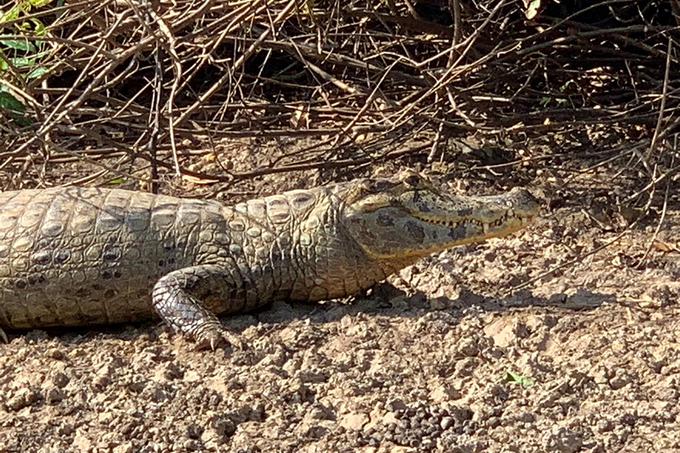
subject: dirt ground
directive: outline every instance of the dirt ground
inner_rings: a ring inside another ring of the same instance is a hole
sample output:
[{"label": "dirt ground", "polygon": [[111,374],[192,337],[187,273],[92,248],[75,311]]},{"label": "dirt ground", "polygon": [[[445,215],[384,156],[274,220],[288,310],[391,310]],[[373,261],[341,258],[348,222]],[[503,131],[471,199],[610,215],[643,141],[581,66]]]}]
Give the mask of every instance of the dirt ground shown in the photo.
[{"label": "dirt ground", "polygon": [[[553,206],[529,229],[508,239],[454,249],[429,258],[391,278],[390,284],[349,300],[307,305],[279,302],[261,312],[226,318],[223,323],[242,338],[242,347],[201,353],[157,322],[128,326],[50,332],[36,331],[11,336],[9,345],[0,345],[0,452],[174,452],[199,451],[268,452],[579,452],[680,451],[680,200],[672,198],[656,242],[650,246],[658,218],[637,224],[614,245],[589,256],[584,255],[618,236],[624,230],[596,207],[584,201],[576,183],[567,191],[545,174],[529,182],[546,192]],[[270,179],[229,196],[238,198],[321,181],[297,175]],[[532,282],[548,269],[574,260],[575,264]],[[499,189],[471,182],[458,189]]]}]

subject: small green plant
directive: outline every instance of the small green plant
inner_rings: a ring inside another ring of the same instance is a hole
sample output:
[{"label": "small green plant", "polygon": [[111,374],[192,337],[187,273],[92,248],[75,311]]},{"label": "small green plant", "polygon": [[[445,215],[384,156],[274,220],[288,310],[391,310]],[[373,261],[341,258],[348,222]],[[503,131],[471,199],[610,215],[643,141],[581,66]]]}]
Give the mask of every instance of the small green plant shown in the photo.
[{"label": "small green plant", "polygon": [[22,101],[17,95],[18,90],[13,89],[12,81],[21,86],[25,86],[27,81],[44,76],[49,70],[41,63],[47,54],[45,43],[41,38],[47,35],[46,27],[42,21],[35,17],[30,17],[31,12],[39,8],[49,5],[54,0],[22,0],[10,3],[11,7],[6,11],[0,7],[0,109],[8,112],[10,116],[23,125],[28,121],[25,117],[26,107]]},{"label": "small green plant", "polygon": [[506,382],[514,384],[520,385],[524,388],[528,388],[534,385],[534,381],[531,378],[523,376],[517,373],[507,370],[505,377]]}]

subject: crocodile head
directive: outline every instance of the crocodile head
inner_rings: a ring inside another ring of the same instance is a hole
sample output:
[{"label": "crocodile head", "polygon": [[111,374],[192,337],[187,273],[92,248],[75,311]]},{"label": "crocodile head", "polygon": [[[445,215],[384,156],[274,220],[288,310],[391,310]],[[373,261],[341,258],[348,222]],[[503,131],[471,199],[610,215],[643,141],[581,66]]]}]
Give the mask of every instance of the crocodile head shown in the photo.
[{"label": "crocodile head", "polygon": [[350,234],[370,257],[379,261],[414,261],[418,258],[459,245],[480,242],[490,238],[505,236],[524,227],[539,213],[539,202],[526,189],[516,188],[504,194],[491,196],[459,196],[449,195],[439,190],[429,181],[415,172],[407,171],[392,179],[364,179],[345,197],[346,207],[342,216]]}]

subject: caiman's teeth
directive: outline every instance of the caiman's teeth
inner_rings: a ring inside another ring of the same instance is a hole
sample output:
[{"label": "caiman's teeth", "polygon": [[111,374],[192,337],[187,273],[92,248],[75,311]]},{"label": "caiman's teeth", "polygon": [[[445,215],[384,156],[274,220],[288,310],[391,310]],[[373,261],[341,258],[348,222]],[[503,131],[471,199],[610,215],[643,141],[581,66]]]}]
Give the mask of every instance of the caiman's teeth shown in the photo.
[{"label": "caiman's teeth", "polygon": [[462,225],[474,225],[482,228],[484,233],[488,233],[491,228],[499,227],[505,223],[509,218],[514,217],[512,212],[508,212],[500,218],[495,221],[487,222],[475,219],[466,219],[458,221],[450,220],[442,220],[416,216],[420,220],[432,224],[444,226],[450,228],[456,228]]}]

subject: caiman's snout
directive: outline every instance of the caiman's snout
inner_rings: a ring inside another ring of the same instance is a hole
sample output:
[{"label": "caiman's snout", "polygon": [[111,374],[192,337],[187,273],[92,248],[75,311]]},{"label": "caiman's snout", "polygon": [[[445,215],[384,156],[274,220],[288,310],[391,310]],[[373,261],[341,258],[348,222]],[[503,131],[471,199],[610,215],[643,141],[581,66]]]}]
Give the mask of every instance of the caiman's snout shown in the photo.
[{"label": "caiman's snout", "polygon": [[468,226],[467,230],[469,237],[478,240],[482,240],[494,237],[501,237],[523,228],[532,221],[540,212],[541,202],[530,192],[524,188],[515,188],[503,194],[490,196],[454,197],[452,204],[462,206],[453,212],[439,214],[444,219],[448,217]]},{"label": "caiman's snout", "polygon": [[511,207],[519,216],[524,217],[533,218],[539,214],[541,207],[541,201],[528,190],[524,188],[514,188],[507,193],[508,202],[512,205]]},{"label": "caiman's snout", "polygon": [[[489,211],[487,219],[484,215],[486,210],[483,208],[478,211],[481,218],[478,220],[499,223],[504,218],[510,218],[515,217],[519,220],[529,222],[540,213],[541,206],[541,202],[528,190],[524,188],[514,188],[505,194],[488,197],[481,197],[483,200],[481,205],[487,207]],[[485,204],[485,201],[491,202]]]},{"label": "caiman's snout", "polygon": [[465,223],[478,226],[486,233],[488,229],[502,226],[507,223],[519,223],[523,225],[529,222],[539,214],[541,202],[525,188],[515,188],[503,194],[487,196],[459,196],[436,193],[412,195],[413,199],[403,205],[408,206],[412,216],[422,221],[433,224],[452,227]]},{"label": "caiman's snout", "polygon": [[449,195],[438,190],[430,184],[416,184],[397,185],[379,194],[375,193],[358,202],[345,212],[347,224],[351,235],[370,256],[382,259],[400,259],[406,257],[420,257],[455,246],[483,241],[490,238],[503,237],[521,229],[531,222],[539,213],[541,202],[525,188],[516,188],[500,195],[476,196]]}]

